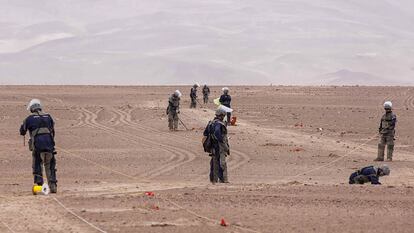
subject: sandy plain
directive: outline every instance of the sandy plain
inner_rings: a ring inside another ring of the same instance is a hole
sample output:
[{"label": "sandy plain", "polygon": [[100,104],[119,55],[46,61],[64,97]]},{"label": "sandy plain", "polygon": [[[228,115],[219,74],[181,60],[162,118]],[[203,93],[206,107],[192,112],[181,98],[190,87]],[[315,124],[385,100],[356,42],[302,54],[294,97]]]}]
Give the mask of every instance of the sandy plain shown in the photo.
[{"label": "sandy plain", "polygon": [[[230,87],[238,126],[228,127],[232,154],[228,157],[230,185],[212,185],[208,183],[209,157],[203,153],[200,140],[205,124],[213,118],[215,105],[211,103],[196,109],[189,109],[189,86],[178,87],[50,86],[0,86],[0,139],[0,186],[0,232],[408,232],[414,232],[414,147],[413,143],[414,121],[414,87],[295,87],[279,86],[257,87],[244,86]],[[45,111],[52,114],[56,122],[58,160],[58,195],[32,196],[31,156],[18,133],[18,128],[27,114],[26,104],[33,97],[41,99],[45,106]],[[363,166],[379,164],[371,161],[376,157],[378,123],[382,113],[381,103],[385,100],[393,100],[398,119],[396,148],[394,161],[389,163],[392,175],[381,179],[382,186],[362,185],[351,186],[346,183],[350,173]],[[177,88],[183,91],[181,120],[191,129],[172,133],[168,131],[165,111],[169,95]],[[212,87],[212,99],[219,96],[221,87]],[[219,224],[223,217],[228,225],[224,227]],[[154,196],[148,196],[145,192],[153,192]]]}]

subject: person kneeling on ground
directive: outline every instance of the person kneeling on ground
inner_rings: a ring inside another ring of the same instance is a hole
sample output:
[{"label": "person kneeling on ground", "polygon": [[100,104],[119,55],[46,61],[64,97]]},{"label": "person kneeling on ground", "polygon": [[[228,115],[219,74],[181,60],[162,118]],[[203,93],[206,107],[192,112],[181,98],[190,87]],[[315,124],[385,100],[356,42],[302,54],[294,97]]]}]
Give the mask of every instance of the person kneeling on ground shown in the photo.
[{"label": "person kneeling on ground", "polygon": [[375,185],[379,185],[381,184],[379,181],[379,177],[388,175],[390,174],[390,170],[388,166],[386,165],[382,165],[378,167],[374,166],[371,166],[365,167],[351,174],[350,178],[349,179],[349,184],[362,184],[370,182]]}]

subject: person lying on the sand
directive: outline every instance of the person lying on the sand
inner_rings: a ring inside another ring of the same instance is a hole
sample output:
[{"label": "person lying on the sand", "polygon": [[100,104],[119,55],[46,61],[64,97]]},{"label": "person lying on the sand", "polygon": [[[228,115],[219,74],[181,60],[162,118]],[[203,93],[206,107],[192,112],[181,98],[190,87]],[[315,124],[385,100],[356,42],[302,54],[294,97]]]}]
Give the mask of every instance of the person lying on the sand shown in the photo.
[{"label": "person lying on the sand", "polygon": [[349,179],[349,184],[362,184],[370,182],[375,185],[380,185],[379,178],[381,176],[385,176],[390,174],[390,170],[388,166],[386,165],[382,165],[378,167],[374,166],[371,166],[365,167],[351,174],[350,178]]}]

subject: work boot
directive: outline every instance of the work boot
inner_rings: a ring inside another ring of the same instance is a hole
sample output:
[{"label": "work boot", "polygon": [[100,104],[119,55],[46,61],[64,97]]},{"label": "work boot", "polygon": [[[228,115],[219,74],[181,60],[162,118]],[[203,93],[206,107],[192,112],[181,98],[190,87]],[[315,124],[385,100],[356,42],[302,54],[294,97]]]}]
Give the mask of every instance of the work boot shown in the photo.
[{"label": "work boot", "polygon": [[49,186],[51,194],[52,193],[57,193],[57,184],[56,183],[51,183]]}]

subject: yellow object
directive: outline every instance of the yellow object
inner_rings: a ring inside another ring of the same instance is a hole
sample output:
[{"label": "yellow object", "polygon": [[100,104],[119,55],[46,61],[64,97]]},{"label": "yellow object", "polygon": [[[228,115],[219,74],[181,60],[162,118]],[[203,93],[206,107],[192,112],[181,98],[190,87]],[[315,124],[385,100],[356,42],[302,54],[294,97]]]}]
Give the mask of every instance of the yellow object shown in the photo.
[{"label": "yellow object", "polygon": [[214,103],[219,106],[220,104],[221,106],[220,100],[219,102],[220,98],[217,98],[213,100]]},{"label": "yellow object", "polygon": [[33,185],[32,190],[33,195],[38,195],[36,194],[42,193],[43,189],[43,187],[38,185]]}]

